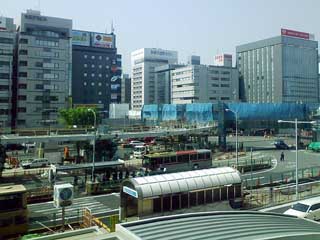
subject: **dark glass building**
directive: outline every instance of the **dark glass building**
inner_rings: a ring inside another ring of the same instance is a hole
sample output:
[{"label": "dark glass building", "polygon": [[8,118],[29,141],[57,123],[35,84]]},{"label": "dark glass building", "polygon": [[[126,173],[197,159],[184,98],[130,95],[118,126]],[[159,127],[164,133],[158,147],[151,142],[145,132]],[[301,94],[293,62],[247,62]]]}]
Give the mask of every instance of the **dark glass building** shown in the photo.
[{"label": "dark glass building", "polygon": [[121,76],[122,72],[121,67],[121,55],[117,54],[116,43],[116,37],[113,33],[108,34],[80,31],[73,31],[72,48],[72,58],[73,62],[72,67],[72,99],[74,106],[91,106],[107,112],[109,111],[109,103],[121,103]]}]

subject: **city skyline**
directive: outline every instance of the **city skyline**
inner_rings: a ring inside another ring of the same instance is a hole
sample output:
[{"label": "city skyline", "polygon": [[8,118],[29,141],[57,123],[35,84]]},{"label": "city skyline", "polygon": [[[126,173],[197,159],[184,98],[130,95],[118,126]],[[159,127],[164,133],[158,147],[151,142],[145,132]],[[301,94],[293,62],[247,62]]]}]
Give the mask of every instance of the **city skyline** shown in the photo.
[{"label": "city skyline", "polygon": [[[149,1],[132,2],[127,0],[118,1],[114,4],[104,1],[96,1],[94,5],[90,6],[85,5],[81,6],[77,0],[77,11],[72,11],[76,1],[64,1],[58,0],[54,2],[33,0],[25,1],[9,0],[2,0],[4,8],[0,10],[0,15],[15,18],[15,24],[19,24],[20,14],[27,9],[40,9],[43,15],[73,19],[73,29],[102,32],[111,31],[111,22],[113,22],[117,39],[118,52],[123,55],[123,68],[126,73],[130,73],[130,52],[145,47],[153,47],[179,51],[179,63],[186,62],[187,55],[200,55],[204,64],[213,64],[215,53],[230,53],[234,55],[236,46],[242,44],[280,35],[280,28],[287,28],[314,34],[317,41],[320,33],[315,23],[318,22],[317,10],[320,6],[320,2],[311,0],[307,1],[265,1],[253,2],[246,0],[217,2],[219,1],[192,1],[176,2],[163,1],[157,7]],[[303,6],[304,12],[300,14]]]}]

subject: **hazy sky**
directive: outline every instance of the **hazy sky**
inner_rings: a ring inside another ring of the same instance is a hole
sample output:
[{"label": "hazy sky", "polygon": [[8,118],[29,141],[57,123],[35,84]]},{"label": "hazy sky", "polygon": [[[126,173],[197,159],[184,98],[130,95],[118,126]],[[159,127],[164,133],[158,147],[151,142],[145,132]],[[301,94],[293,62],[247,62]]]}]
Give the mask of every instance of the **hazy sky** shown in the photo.
[{"label": "hazy sky", "polygon": [[130,53],[134,50],[145,47],[153,47],[179,51],[179,62],[186,62],[187,56],[192,54],[201,56],[201,62],[205,64],[212,64],[214,54],[224,52],[234,54],[237,45],[279,35],[281,27],[314,33],[316,40],[320,39],[320,1],[316,0],[111,0],[88,0],[0,0],[0,15],[14,18],[19,21],[21,12],[30,8],[39,9],[39,1],[41,11],[43,15],[73,19],[73,28],[75,29],[105,32],[106,28],[110,32],[110,24],[113,19],[117,42],[118,51],[123,57],[123,68],[125,72],[130,72]]}]

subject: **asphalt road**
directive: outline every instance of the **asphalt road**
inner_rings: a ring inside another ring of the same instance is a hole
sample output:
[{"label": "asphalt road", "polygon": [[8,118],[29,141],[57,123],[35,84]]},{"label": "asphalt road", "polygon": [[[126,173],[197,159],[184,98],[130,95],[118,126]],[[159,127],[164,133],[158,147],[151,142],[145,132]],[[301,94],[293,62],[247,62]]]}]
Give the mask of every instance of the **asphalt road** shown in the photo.
[{"label": "asphalt road", "polygon": [[[93,216],[98,217],[106,216],[108,215],[117,214],[120,203],[119,193],[113,193],[111,194],[102,195],[96,196],[92,196],[74,199],[72,206],[66,207],[65,214],[65,220],[66,224],[77,222],[82,218],[84,208],[89,208]],[[49,227],[53,227],[60,224],[62,220],[62,214],[61,209],[58,209],[53,206],[53,201],[49,202],[28,205],[29,215],[29,230],[43,229],[43,225]]]}]

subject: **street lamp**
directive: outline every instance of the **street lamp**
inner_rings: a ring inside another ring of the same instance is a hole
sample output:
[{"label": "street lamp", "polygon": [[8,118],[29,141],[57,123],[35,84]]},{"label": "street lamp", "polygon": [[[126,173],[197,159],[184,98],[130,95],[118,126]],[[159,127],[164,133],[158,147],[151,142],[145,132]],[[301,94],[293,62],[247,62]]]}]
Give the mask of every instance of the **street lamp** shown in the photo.
[{"label": "street lamp", "polygon": [[94,116],[94,133],[93,146],[93,150],[92,165],[92,170],[91,181],[94,182],[94,178],[95,162],[95,152],[96,136],[96,113],[93,109],[89,108],[88,111],[88,112],[92,112]]},{"label": "street lamp", "polygon": [[296,199],[297,201],[299,197],[298,194],[298,161],[298,124],[314,124],[317,122],[315,121],[298,121],[296,117],[295,121],[292,121],[278,120],[278,123],[294,123],[295,125],[295,136],[296,154],[296,164],[295,168],[296,188]]},{"label": "street lamp", "polygon": [[238,115],[237,111],[234,111],[230,109],[225,109],[226,112],[231,112],[235,114],[236,126],[236,169],[238,169]]}]

